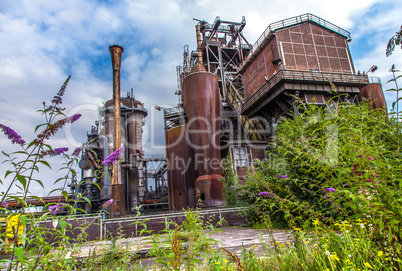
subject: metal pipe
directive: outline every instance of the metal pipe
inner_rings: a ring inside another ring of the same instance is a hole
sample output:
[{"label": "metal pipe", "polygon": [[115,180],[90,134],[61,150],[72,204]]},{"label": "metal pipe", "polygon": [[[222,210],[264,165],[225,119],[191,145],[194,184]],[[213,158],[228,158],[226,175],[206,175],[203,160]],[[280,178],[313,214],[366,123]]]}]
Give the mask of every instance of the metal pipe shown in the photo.
[{"label": "metal pipe", "polygon": [[[108,173],[108,165],[106,164],[104,168],[103,183],[103,197],[104,199],[108,199],[109,198],[108,193],[109,180],[107,179],[109,178]],[[108,140],[107,136],[101,135],[99,135],[99,139],[102,140],[103,140],[103,155],[102,159],[105,160],[108,155]]]},{"label": "metal pipe", "polygon": [[202,64],[203,60],[202,53],[202,47],[201,49],[202,43],[201,38],[200,25],[197,24],[196,27],[197,46],[198,58],[198,63],[201,64]]},{"label": "metal pipe", "polygon": [[[113,105],[114,127],[114,150],[120,149],[121,141],[120,132],[121,126],[120,128],[121,123],[120,116],[120,78],[121,60],[122,54],[124,50],[122,46],[114,45],[109,47],[109,52],[110,50],[112,58],[113,74]],[[113,185],[122,183],[119,178],[120,172],[118,172],[118,165],[117,163],[113,165]]]},{"label": "metal pipe", "polygon": [[[113,72],[113,106],[114,128],[114,150],[120,149],[121,143],[121,136],[120,132],[121,126],[120,89],[120,76],[121,60],[122,54],[124,50],[122,46],[114,45],[109,47],[109,51],[111,52]],[[113,176],[111,191],[111,196],[114,200],[110,208],[110,212],[112,215],[116,215],[125,213],[125,203],[124,186],[121,179],[121,167],[120,163],[113,163]]]}]

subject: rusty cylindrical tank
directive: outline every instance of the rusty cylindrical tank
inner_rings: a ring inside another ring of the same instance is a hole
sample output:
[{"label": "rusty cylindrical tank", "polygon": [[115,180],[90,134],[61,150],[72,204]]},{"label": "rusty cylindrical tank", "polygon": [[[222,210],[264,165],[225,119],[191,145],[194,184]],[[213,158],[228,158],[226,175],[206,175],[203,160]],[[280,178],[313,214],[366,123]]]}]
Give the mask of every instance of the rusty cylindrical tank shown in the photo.
[{"label": "rusty cylindrical tank", "polygon": [[214,206],[218,206],[223,203],[222,196],[223,186],[221,182],[220,151],[219,131],[220,127],[220,108],[221,104],[219,90],[218,79],[216,75],[206,72],[204,67],[200,63],[192,67],[191,73],[183,80],[183,94],[184,106],[188,121],[186,133],[187,140],[189,140],[188,144],[194,149],[194,160],[195,168],[198,172],[198,178],[196,179],[195,186],[199,191],[204,207]]},{"label": "rusty cylindrical tank", "polygon": [[[111,52],[113,72],[113,105],[114,127],[114,150],[117,150],[121,145],[120,130],[121,126],[120,105],[120,73],[122,54],[124,50],[122,46],[114,45],[109,47],[109,51]],[[125,214],[125,202],[124,187],[121,180],[121,168],[119,163],[114,163],[113,167],[112,186],[112,194],[111,196],[114,201],[110,208],[111,215]]]},{"label": "rusty cylindrical tank", "polygon": [[[365,98],[372,103],[373,108],[381,108],[387,111],[387,107],[385,98],[381,84],[378,78],[377,81],[371,81],[374,79],[370,78],[371,83],[364,87],[360,89],[360,93],[358,95],[359,100],[362,100],[362,98]],[[376,79],[376,76],[372,78]]]},{"label": "rusty cylindrical tank", "polygon": [[169,208],[171,211],[176,210],[181,210],[188,207],[192,208],[196,208],[196,202],[195,185],[196,173],[194,168],[193,151],[186,140],[185,134],[186,128],[186,124],[169,129],[167,132],[166,139],[167,144],[166,149],[166,153],[169,165],[167,170],[169,195]]}]

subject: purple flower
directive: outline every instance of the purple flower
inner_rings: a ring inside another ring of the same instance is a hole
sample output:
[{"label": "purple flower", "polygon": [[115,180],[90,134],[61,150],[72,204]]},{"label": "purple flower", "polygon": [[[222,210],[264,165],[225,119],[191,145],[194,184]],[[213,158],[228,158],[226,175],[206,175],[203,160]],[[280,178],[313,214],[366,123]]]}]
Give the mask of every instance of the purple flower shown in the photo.
[{"label": "purple flower", "polygon": [[0,124],[0,128],[4,133],[4,134],[8,136],[9,140],[10,138],[13,144],[15,144],[16,143],[21,145],[22,147],[25,142],[20,135],[19,135],[12,129],[2,124]]},{"label": "purple flower", "polygon": [[334,192],[337,190],[334,188],[325,188],[324,190],[327,192]]},{"label": "purple flower", "polygon": [[370,160],[375,160],[372,156],[368,155],[367,158]]},{"label": "purple flower", "polygon": [[322,220],[325,220],[329,218],[330,217],[323,217]]},{"label": "purple flower", "polygon": [[53,100],[51,102],[55,104],[56,105],[62,104],[62,98],[59,96],[54,96]]},{"label": "purple flower", "polygon": [[8,203],[5,201],[3,202],[1,202],[0,206],[4,208],[7,208],[8,207]]},{"label": "purple flower", "polygon": [[232,186],[230,187],[232,191],[236,190],[236,187],[234,186]]},{"label": "purple flower", "polygon": [[102,165],[106,165],[110,166],[111,165],[117,160],[118,160],[119,157],[123,149],[123,147],[120,147],[120,148],[116,150],[105,159],[102,163]]},{"label": "purple flower", "polygon": [[68,83],[71,77],[71,74],[65,81],[57,94],[53,99],[52,102],[53,103],[56,105],[62,104],[62,98],[61,98],[64,94]]},{"label": "purple flower", "polygon": [[83,115],[79,114],[76,114],[72,115],[73,116],[66,118],[68,119],[67,123],[68,122],[72,123],[78,120]]},{"label": "purple flower", "polygon": [[275,175],[274,177],[285,179],[289,178],[288,177],[287,175]]},{"label": "purple flower", "polygon": [[61,111],[60,107],[54,106],[49,106],[49,109],[59,112]]},{"label": "purple flower", "polygon": [[277,195],[275,193],[265,192],[259,192],[258,195],[259,196],[274,197]]},{"label": "purple flower", "polygon": [[349,183],[342,184],[346,187],[347,186],[350,186],[350,183]]},{"label": "purple flower", "polygon": [[77,147],[74,151],[72,155],[77,156],[79,156],[80,152],[81,154],[82,148],[83,147]]},{"label": "purple flower", "polygon": [[108,200],[104,203],[102,205],[103,208],[107,208],[108,207],[113,203],[113,199],[110,199]]},{"label": "purple flower", "polygon": [[51,212],[53,216],[55,216],[59,210],[61,208],[67,205],[63,204],[58,204],[56,205],[51,206],[48,208],[50,212]]},{"label": "purple flower", "polygon": [[52,156],[56,156],[68,151],[68,148],[64,147],[65,148],[57,148],[53,150],[43,151],[42,150],[42,154],[43,156],[47,155]]}]

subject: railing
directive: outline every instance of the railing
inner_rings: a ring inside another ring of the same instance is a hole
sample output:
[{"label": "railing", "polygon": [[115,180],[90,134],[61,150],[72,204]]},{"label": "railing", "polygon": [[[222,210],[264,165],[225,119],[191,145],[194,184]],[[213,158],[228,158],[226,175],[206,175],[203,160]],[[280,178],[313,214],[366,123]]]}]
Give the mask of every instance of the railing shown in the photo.
[{"label": "railing", "polygon": [[381,79],[379,77],[373,76],[372,77],[368,77],[369,82],[370,84],[372,83],[376,83],[381,84]]},{"label": "railing", "polygon": [[367,76],[349,74],[333,73],[324,72],[308,71],[299,71],[285,70],[281,70],[273,76],[256,90],[242,105],[242,112],[246,111],[250,107],[265,94],[282,80],[296,81],[311,82],[326,82],[339,83],[366,86],[369,82]]},{"label": "railing", "polygon": [[175,106],[177,107],[165,108],[164,109],[164,114],[165,116],[170,115],[181,113],[184,113],[184,111],[182,107],[180,106]]}]

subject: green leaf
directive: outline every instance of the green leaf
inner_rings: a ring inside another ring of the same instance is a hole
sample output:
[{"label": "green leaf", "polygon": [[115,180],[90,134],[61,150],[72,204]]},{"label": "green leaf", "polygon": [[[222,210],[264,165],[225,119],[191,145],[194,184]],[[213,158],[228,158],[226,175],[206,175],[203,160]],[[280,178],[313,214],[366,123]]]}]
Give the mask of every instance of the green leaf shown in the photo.
[{"label": "green leaf", "polygon": [[21,247],[14,247],[14,253],[21,262],[24,262],[25,258],[24,251]]},{"label": "green leaf", "polygon": [[62,194],[66,201],[67,199],[68,201],[68,192],[67,191],[63,191]]},{"label": "green leaf", "polygon": [[32,179],[36,182],[44,189],[44,185],[43,184],[40,180],[34,179]]},{"label": "green leaf", "polygon": [[58,224],[59,220],[60,219],[56,216],[57,217],[54,217],[52,222],[53,228],[56,228]]},{"label": "green leaf", "polygon": [[48,162],[43,160],[39,160],[38,162],[46,166],[51,169],[51,167]]}]

